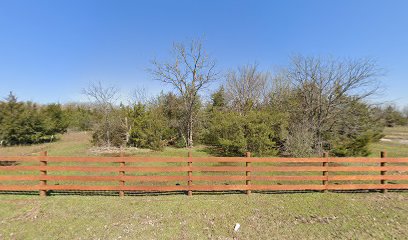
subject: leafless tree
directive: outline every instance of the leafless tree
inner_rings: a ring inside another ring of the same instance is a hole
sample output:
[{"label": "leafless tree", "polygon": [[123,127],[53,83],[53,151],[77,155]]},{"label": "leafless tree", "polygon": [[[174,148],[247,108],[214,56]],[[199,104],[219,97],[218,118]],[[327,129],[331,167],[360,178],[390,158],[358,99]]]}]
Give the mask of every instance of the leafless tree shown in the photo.
[{"label": "leafless tree", "polygon": [[314,141],[314,133],[309,130],[311,129],[306,126],[310,123],[304,122],[291,122],[288,129],[289,133],[286,139],[285,144],[285,153],[293,157],[311,157],[314,153],[313,147]]},{"label": "leafless tree", "polygon": [[140,103],[142,104],[146,104],[149,100],[149,98],[147,90],[143,87],[141,88],[137,88],[133,91],[132,96],[131,96],[129,101],[129,105],[134,105]]},{"label": "leafless tree", "polygon": [[293,87],[292,83],[290,81],[287,77],[287,69],[277,69],[275,73],[271,78],[270,91],[268,95],[268,101],[271,107],[277,111],[287,112],[290,108],[291,104],[291,100],[294,94]]},{"label": "leafless tree", "polygon": [[314,147],[320,155],[323,150],[323,133],[329,131],[332,125],[335,121],[344,111],[345,106],[352,106],[353,102],[364,100],[368,97],[374,95],[379,89],[378,75],[379,77],[382,71],[377,66],[376,62],[371,59],[342,60],[329,58],[294,56],[286,76],[290,81],[296,91],[299,98],[299,106],[300,116],[304,117],[309,123],[315,136],[316,141]]},{"label": "leafless tree", "polygon": [[108,87],[103,87],[100,81],[97,83],[92,83],[85,89],[83,89],[82,93],[87,96],[90,101],[93,102],[94,106],[102,113],[103,125],[106,133],[106,137],[102,138],[105,140],[107,146],[110,147],[111,145],[111,141],[112,135],[111,137],[112,126],[114,118],[111,116],[114,109],[114,105],[116,101],[117,101],[119,97],[118,93],[119,93],[118,89],[112,86]]},{"label": "leafless tree", "polygon": [[194,107],[198,100],[198,95],[200,91],[206,87],[213,81],[217,79],[218,73],[215,69],[216,65],[215,61],[206,53],[200,40],[194,40],[187,46],[182,43],[173,43],[172,59],[167,62],[161,62],[154,60],[152,62],[153,67],[150,71],[155,79],[167,84],[172,85],[183,99],[184,113],[186,121],[186,131],[185,135],[188,137],[183,136],[186,140],[186,147],[193,147],[193,126],[197,115],[194,110]]},{"label": "leafless tree", "polygon": [[239,113],[244,115],[248,111],[249,111],[263,102],[268,91],[268,84],[270,76],[269,72],[262,72],[258,70],[258,64],[254,64],[252,65],[246,65],[238,68],[238,70],[233,70],[229,71],[227,75],[226,86],[226,94],[228,102],[236,109]]}]

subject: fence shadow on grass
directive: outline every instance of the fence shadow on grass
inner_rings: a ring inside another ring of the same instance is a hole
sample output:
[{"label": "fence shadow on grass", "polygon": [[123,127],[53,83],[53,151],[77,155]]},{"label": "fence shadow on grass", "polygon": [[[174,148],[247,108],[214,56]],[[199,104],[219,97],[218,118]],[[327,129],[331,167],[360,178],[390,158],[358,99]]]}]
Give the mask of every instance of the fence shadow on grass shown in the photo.
[{"label": "fence shadow on grass", "polygon": [[[48,191],[46,196],[95,196],[118,197],[120,192],[115,191]],[[187,198],[187,191],[156,192],[141,192],[125,191],[125,197],[158,196],[176,196],[185,195]],[[313,194],[311,193],[320,194],[325,194],[320,191],[314,190],[298,190],[294,191],[253,191],[252,194],[267,195],[272,195],[295,194]],[[193,192],[193,196],[217,196],[238,195],[242,195],[243,198],[247,196],[244,191],[196,191],[198,192]],[[37,196],[39,195],[37,191],[0,191],[0,198],[2,195],[31,196]],[[333,190],[328,193],[350,194],[366,193],[381,193],[381,190]],[[391,193],[408,193],[408,190],[404,189],[396,189],[388,191]]]}]

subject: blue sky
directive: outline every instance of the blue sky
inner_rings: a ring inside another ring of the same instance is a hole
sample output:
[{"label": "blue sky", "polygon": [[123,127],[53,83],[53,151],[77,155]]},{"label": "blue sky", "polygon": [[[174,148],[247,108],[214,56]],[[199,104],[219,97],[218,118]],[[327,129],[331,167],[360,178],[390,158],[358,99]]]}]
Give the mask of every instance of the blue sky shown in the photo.
[{"label": "blue sky", "polygon": [[345,57],[371,57],[377,59],[379,64],[388,73],[382,78],[386,91],[375,100],[395,101],[399,106],[408,105],[408,1],[343,0],[333,1],[209,1],[137,1],[75,0],[43,1],[0,0],[0,96],[5,96],[12,90],[22,100],[30,100],[43,103],[85,100],[80,91],[91,82],[100,81],[106,85],[116,85],[126,97],[133,89],[145,87],[151,94],[172,89],[152,80],[147,70],[153,58],[166,59],[173,41],[187,41],[193,38],[204,37],[206,50],[216,59],[220,70],[225,70],[249,63],[258,62],[262,68],[267,69],[286,65],[293,54]]}]

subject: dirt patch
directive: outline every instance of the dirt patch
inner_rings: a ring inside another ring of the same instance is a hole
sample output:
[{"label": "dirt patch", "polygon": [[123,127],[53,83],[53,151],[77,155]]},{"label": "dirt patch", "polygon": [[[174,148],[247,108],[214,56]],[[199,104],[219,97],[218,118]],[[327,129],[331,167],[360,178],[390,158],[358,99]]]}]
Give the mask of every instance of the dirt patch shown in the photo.
[{"label": "dirt patch", "polygon": [[407,144],[408,146],[408,140],[404,139],[395,139],[383,138],[381,139],[380,140],[380,141],[385,142],[397,143],[402,144]]},{"label": "dirt patch", "polygon": [[38,218],[38,217],[40,213],[40,207],[39,205],[35,205],[30,209],[29,210],[24,212],[21,214],[16,216],[9,219],[6,220],[8,221],[32,221]]},{"label": "dirt patch", "polygon": [[[89,149],[89,152],[100,155],[107,154],[119,154],[122,152],[126,154],[129,153],[137,151],[140,151],[140,149],[135,147],[117,148],[119,147],[93,147]],[[150,151],[152,150],[147,150]]]},{"label": "dirt patch", "polygon": [[294,224],[300,224],[298,223],[309,224],[328,224],[337,219],[339,218],[336,216],[317,216],[311,215],[313,216],[306,216],[308,217],[300,216],[295,217]]}]

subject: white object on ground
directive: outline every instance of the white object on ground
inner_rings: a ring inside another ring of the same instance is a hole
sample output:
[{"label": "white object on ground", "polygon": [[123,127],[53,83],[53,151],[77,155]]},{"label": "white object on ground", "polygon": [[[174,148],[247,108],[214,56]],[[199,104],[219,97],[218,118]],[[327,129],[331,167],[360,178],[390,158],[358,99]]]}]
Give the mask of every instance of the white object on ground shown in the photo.
[{"label": "white object on ground", "polygon": [[234,229],[235,233],[236,232],[239,230],[240,226],[240,224],[238,223],[236,223]]}]

